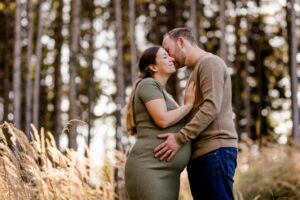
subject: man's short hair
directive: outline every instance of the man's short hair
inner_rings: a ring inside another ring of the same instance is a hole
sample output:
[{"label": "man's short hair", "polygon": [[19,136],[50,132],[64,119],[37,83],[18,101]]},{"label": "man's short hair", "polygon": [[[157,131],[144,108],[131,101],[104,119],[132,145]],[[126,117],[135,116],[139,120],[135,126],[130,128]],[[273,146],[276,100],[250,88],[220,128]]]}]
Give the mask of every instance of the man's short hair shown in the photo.
[{"label": "man's short hair", "polygon": [[197,44],[196,40],[191,31],[189,30],[191,29],[185,28],[175,28],[165,34],[165,38],[167,36],[171,39],[175,41],[180,37],[184,37],[187,40],[192,44]]}]

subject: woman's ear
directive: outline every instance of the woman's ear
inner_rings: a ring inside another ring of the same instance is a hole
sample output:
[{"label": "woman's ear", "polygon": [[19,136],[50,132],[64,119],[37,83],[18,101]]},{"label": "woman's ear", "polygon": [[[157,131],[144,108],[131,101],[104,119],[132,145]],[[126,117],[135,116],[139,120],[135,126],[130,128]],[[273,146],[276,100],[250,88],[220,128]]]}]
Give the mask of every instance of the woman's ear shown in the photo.
[{"label": "woman's ear", "polygon": [[157,72],[157,66],[153,64],[152,64],[148,66],[150,67],[149,68],[151,72]]}]

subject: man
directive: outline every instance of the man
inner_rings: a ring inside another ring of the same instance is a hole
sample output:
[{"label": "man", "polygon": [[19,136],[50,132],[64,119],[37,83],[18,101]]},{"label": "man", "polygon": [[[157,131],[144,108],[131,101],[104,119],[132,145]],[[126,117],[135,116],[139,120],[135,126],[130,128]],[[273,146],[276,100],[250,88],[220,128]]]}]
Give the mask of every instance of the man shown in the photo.
[{"label": "man", "polygon": [[161,160],[171,160],[184,142],[191,141],[192,145],[192,157],[187,167],[189,180],[192,194],[194,199],[214,200],[219,199],[234,199],[233,192],[233,177],[235,172],[237,155],[237,134],[234,125],[231,101],[231,79],[226,65],[221,58],[205,51],[199,48],[194,37],[188,29],[184,28],[176,28],[167,33],[164,37],[162,45],[175,60],[177,67],[186,66],[192,70],[188,83],[194,81],[196,86],[196,99],[192,110],[187,119],[187,124],[176,134],[167,133],[158,136],[166,140],[154,150],[155,156]]}]

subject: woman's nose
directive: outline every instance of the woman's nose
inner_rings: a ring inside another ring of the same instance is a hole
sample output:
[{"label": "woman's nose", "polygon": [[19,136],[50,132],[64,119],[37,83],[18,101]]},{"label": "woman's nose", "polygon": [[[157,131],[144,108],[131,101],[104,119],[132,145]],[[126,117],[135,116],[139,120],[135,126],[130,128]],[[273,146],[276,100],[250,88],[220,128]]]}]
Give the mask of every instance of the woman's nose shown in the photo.
[{"label": "woman's nose", "polygon": [[169,55],[170,61],[174,62],[172,61],[174,61],[174,58],[170,56]]}]

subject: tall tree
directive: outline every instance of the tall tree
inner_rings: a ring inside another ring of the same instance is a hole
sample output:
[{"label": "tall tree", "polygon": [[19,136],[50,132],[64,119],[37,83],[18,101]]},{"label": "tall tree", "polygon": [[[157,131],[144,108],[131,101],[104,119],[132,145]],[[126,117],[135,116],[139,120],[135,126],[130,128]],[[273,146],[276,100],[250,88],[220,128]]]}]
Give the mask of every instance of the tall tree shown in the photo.
[{"label": "tall tree", "polygon": [[63,9],[63,0],[59,0],[55,3],[57,3],[57,13],[56,18],[54,22],[54,28],[55,36],[54,34],[55,42],[55,49],[56,53],[54,63],[55,72],[54,77],[54,100],[53,98],[54,104],[54,133],[53,131],[55,141],[56,141],[57,146],[59,146],[59,139],[62,128],[61,119],[61,106],[62,88],[61,67],[61,52],[63,41],[62,29],[63,23],[62,19]]},{"label": "tall tree", "polygon": [[[239,121],[240,123],[241,99],[241,69],[242,59],[244,58],[241,58],[240,45],[241,45],[240,40],[240,28],[241,16],[238,14],[237,14],[236,14],[235,23],[235,33],[236,37],[235,48],[236,49],[234,65],[235,66],[234,83],[234,103],[235,119],[237,132],[240,133],[240,126]],[[238,10],[242,8],[238,7],[238,4],[235,4],[235,8],[236,12],[237,13]],[[221,54],[223,54],[222,56],[224,56],[224,52],[222,52],[223,50],[221,49]],[[221,45],[222,47],[222,43],[221,41]],[[223,32],[222,32],[222,36],[223,34]],[[221,31],[225,31],[223,30],[222,30]],[[225,55],[226,57],[226,52]],[[225,0],[221,0],[223,1]]]},{"label": "tall tree", "polygon": [[43,28],[43,1],[41,0],[38,4],[38,26],[37,33],[36,52],[36,57],[37,57],[35,69],[34,91],[33,108],[33,122],[36,127],[39,127],[39,120],[40,100],[40,83],[41,75],[42,55],[42,46],[41,39]]},{"label": "tall tree", "polygon": [[[249,70],[250,64],[247,53],[250,48],[249,40],[251,32],[250,34],[251,27],[250,29],[249,25],[250,26],[249,18],[249,14],[248,13],[246,17],[247,27],[246,31],[247,33],[247,39],[246,46],[245,61],[244,66],[245,64],[245,70],[244,79],[243,79],[245,82],[245,108],[247,124],[246,125],[246,129],[245,129],[248,136],[252,135],[251,134],[252,117],[251,116],[251,89],[247,81],[247,79],[249,75]],[[242,3],[243,7],[244,7],[248,10],[247,4],[247,0],[243,0]]]},{"label": "tall tree", "polygon": [[[76,83],[77,69],[79,65],[78,56],[79,50],[80,28],[80,11],[81,1],[79,0],[74,0],[70,3],[72,3],[71,14],[72,23],[71,24],[71,48],[70,46],[71,54],[70,63],[69,67],[70,71],[70,119],[77,119],[78,117],[77,100],[77,90]],[[76,125],[77,124],[73,123],[69,132],[69,147],[74,149],[75,151],[77,148],[77,144],[76,140],[77,134],[76,129]]]},{"label": "tall tree", "polygon": [[298,87],[297,66],[297,62],[296,60],[298,44],[296,30],[296,25],[295,4],[295,0],[291,0],[287,2],[287,12],[288,30],[289,62],[290,82],[291,86],[291,90],[292,110],[292,119],[293,123],[292,134],[295,139],[300,139],[299,126],[299,110],[297,97],[298,91]]},{"label": "tall tree", "polygon": [[226,24],[225,11],[226,9],[225,4],[225,0],[221,0],[220,3],[220,28],[221,32],[220,45],[220,55],[222,59],[226,62],[227,62],[227,61],[226,54],[227,56],[226,49],[226,44],[225,37],[226,29],[225,31]]},{"label": "tall tree", "polygon": [[116,136],[116,149],[119,150],[123,151],[123,146],[121,140],[123,134],[121,121],[122,123],[122,108],[124,108],[125,104],[125,82],[124,77],[123,56],[123,37],[122,18],[121,1],[119,0],[115,0],[114,3],[115,14],[116,20],[116,29],[117,53],[116,74],[117,92],[116,101],[118,109],[117,114],[117,121],[116,125],[117,129]]},{"label": "tall tree", "polygon": [[189,0],[190,6],[190,16],[191,26],[191,30],[196,39],[196,40],[199,44],[198,40],[199,41],[198,27],[197,16],[197,1],[195,0]]},{"label": "tall tree", "polygon": [[[258,93],[260,101],[259,100],[257,109],[258,115],[258,117],[256,123],[256,134],[254,139],[259,139],[259,142],[261,142],[262,135],[264,130],[263,131],[264,121],[264,117],[262,114],[262,112],[264,105],[263,80],[263,69],[264,67],[262,62],[263,59],[261,54],[262,48],[262,39],[260,34],[261,32],[259,22],[255,22],[252,27],[253,27],[254,31],[253,39],[255,43],[254,49],[255,53],[255,65],[257,68],[257,75],[258,89]],[[258,19],[261,23],[261,18],[259,15]]]},{"label": "tall tree", "polygon": [[93,77],[94,71],[93,67],[94,55],[95,48],[94,47],[94,26],[93,28],[94,22],[94,13],[95,7],[93,1],[89,3],[91,4],[90,5],[89,19],[90,24],[89,37],[89,58],[88,77],[88,132],[87,145],[90,146],[91,140],[91,132],[92,114],[92,110],[93,92],[94,84]]},{"label": "tall tree", "polygon": [[[123,31],[122,16],[121,1],[119,0],[115,0],[114,3],[114,7],[116,24],[115,29],[116,27],[116,39],[117,51],[116,74],[117,93],[116,96],[117,109],[116,118],[116,150],[123,151],[124,153],[124,147],[122,141],[123,134],[122,119],[122,109],[124,108],[125,104],[125,85],[124,74],[123,51]],[[115,198],[117,199],[124,199],[125,197],[124,189],[119,183],[115,189],[116,193],[120,196]],[[118,184],[122,178],[121,177],[120,173],[117,168],[115,171],[115,178],[117,182]]]},{"label": "tall tree", "polygon": [[[252,106],[253,109],[255,109],[256,120],[255,124],[256,128],[255,135],[253,135],[253,139],[258,139],[260,144],[261,144],[262,135],[267,134],[267,124],[266,115],[264,114],[264,110],[267,106],[267,87],[268,81],[266,77],[266,73],[267,69],[264,63],[265,58],[270,54],[270,48],[267,39],[266,34],[262,28],[263,21],[263,17],[261,13],[252,21],[251,26],[251,39],[250,37],[251,48],[255,54],[255,59],[253,63],[255,67],[255,73],[257,84],[257,94],[259,101],[257,101],[255,106]],[[256,6],[258,8],[260,7],[261,1],[255,0]]]},{"label": "tall tree", "polygon": [[7,118],[9,111],[9,95],[10,87],[9,78],[11,73],[10,72],[10,54],[11,56],[10,47],[10,33],[11,29],[10,22],[10,0],[6,0],[5,19],[5,48],[4,69],[5,80],[4,81],[4,118],[3,116],[4,121],[7,121],[9,119]]},{"label": "tall tree", "polygon": [[20,128],[21,124],[20,125],[21,111],[20,109],[21,105],[21,4],[20,0],[16,0],[15,15],[15,36],[14,51],[14,55],[13,82],[13,86],[14,96],[13,103],[14,123],[17,128]]},{"label": "tall tree", "polygon": [[135,0],[129,0],[129,17],[130,23],[129,21],[130,31],[130,40],[131,58],[131,84],[133,85],[137,77],[137,50],[135,40],[135,23],[136,17],[135,4]]},{"label": "tall tree", "polygon": [[27,33],[28,37],[27,56],[27,61],[26,84],[26,117],[25,132],[28,138],[30,137],[30,125],[32,121],[31,119],[32,113],[32,82],[31,78],[32,72],[32,53],[33,33],[33,19],[32,17],[33,13],[33,9],[32,0],[28,0],[27,5],[28,26],[28,30]]}]

